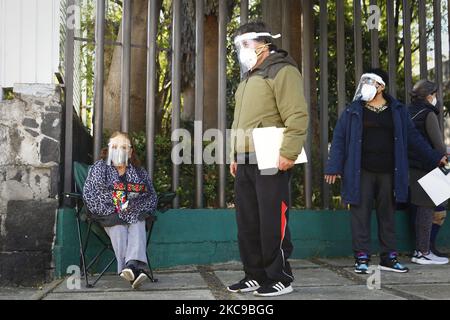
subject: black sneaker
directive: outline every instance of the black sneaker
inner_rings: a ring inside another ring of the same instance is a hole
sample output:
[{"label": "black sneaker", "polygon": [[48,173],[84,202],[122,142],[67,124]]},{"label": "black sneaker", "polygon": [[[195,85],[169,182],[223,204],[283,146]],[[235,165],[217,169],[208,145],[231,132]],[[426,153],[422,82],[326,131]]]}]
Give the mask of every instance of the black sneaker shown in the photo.
[{"label": "black sneaker", "polygon": [[354,272],[360,274],[368,274],[369,263],[370,259],[367,253],[363,252],[360,252],[355,255],[355,267]]},{"label": "black sneaker", "polygon": [[409,271],[409,269],[398,262],[398,255],[396,252],[392,252],[387,255],[383,255],[381,256],[381,260],[379,265],[380,269],[386,271],[390,271],[400,273],[405,273]]},{"label": "black sneaker", "polygon": [[290,283],[276,282],[271,282],[255,291],[254,294],[256,296],[267,297],[271,297],[284,295],[293,292],[293,289]]},{"label": "black sneaker", "polygon": [[255,280],[249,279],[251,278],[246,277],[237,283],[227,287],[227,290],[234,293],[246,293],[254,291],[260,288],[260,284]]}]

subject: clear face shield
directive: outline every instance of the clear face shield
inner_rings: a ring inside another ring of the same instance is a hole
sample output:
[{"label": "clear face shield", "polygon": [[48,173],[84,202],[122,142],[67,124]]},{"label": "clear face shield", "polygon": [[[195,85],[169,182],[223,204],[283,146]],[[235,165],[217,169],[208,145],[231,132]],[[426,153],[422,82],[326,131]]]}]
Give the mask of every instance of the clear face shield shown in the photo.
[{"label": "clear face shield", "polygon": [[108,153],[107,164],[110,165],[119,166],[123,165],[128,166],[129,159],[131,155],[131,145],[130,141],[126,138],[122,136],[118,136],[109,140],[108,147]]},{"label": "clear face shield", "polygon": [[380,85],[385,86],[385,83],[380,76],[370,73],[366,73],[368,74],[363,74],[361,78],[357,89],[354,96],[353,101],[359,100],[366,101],[370,101],[374,99],[377,93],[378,89]]},{"label": "clear face shield", "polygon": [[262,53],[262,49],[271,44],[265,43],[261,43],[257,38],[264,37],[270,37],[274,39],[280,38],[282,36],[280,34],[272,35],[266,32],[262,33],[250,32],[252,33],[246,33],[238,36],[234,38],[234,43],[237,53],[238,59],[240,64],[242,75],[253,69],[257,62],[259,55]]}]

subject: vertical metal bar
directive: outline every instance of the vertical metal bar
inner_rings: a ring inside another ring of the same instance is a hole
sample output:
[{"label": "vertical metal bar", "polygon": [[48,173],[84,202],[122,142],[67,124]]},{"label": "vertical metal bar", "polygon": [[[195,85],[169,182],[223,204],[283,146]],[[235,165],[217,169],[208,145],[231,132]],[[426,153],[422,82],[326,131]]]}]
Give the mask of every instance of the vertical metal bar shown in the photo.
[{"label": "vertical metal bar", "polygon": [[196,208],[203,208],[203,159],[203,150],[202,146],[203,140],[203,123],[204,101],[204,0],[196,0],[196,48],[195,93],[195,116],[194,143],[195,160],[196,168],[195,174],[196,184]]},{"label": "vertical metal bar", "polygon": [[95,80],[94,78],[95,86],[94,117],[94,124],[93,129],[94,141],[93,160],[97,159],[100,155],[102,144],[103,122],[103,113],[104,95],[103,91],[104,85],[104,54],[105,14],[105,0],[97,0],[96,16],[95,47]]},{"label": "vertical metal bar", "polygon": [[[64,141],[65,145],[64,152],[64,192],[72,192],[72,171],[73,149],[73,95],[74,57],[74,31],[73,27],[66,24],[65,62],[65,116],[65,137]],[[70,10],[75,5],[75,0],[67,0],[66,13],[69,14]]]},{"label": "vertical metal bar", "polygon": [[261,2],[261,16],[263,17],[267,17],[268,8],[269,6],[268,7],[267,2],[263,3],[265,2]]},{"label": "vertical metal bar", "polygon": [[299,32],[300,38],[295,38],[296,41],[299,41],[299,57],[298,66],[299,70],[303,71],[303,46],[302,35],[304,31],[304,28],[303,23],[304,25],[303,17],[303,13],[302,4],[300,0],[300,5],[299,10],[297,13],[299,16]]},{"label": "vertical metal bar", "polygon": [[[247,23],[248,23],[249,15],[249,1],[247,0],[242,0],[240,6],[240,24],[241,26]],[[243,77],[245,75],[241,73],[241,81]],[[263,6],[263,11],[265,7],[266,6]],[[264,14],[263,15],[264,17]]]},{"label": "vertical metal bar", "polygon": [[388,35],[388,62],[389,84],[389,94],[396,98],[396,74],[397,70],[396,47],[395,12],[394,1],[386,1],[387,11]]},{"label": "vertical metal bar", "polygon": [[[449,46],[448,49],[449,51],[447,52],[448,54],[448,59],[450,59],[450,5],[450,0],[448,0],[447,3],[447,15],[448,13],[447,20],[447,28],[448,42]],[[448,64],[446,70],[447,70],[446,79],[450,79],[450,67]]]},{"label": "vertical metal bar", "polygon": [[337,27],[337,80],[338,102],[338,115],[341,115],[345,108],[346,100],[345,75],[345,18],[344,13],[345,7],[344,0],[337,0],[336,3]]},{"label": "vertical metal bar", "polygon": [[287,51],[289,52],[290,50],[290,19],[289,4],[289,0],[282,0],[282,48]]},{"label": "vertical metal bar", "polygon": [[[247,0],[243,0],[240,4],[240,24],[241,26],[247,23],[248,23],[249,15],[249,1]],[[245,75],[241,73],[241,81],[243,77]],[[264,9],[265,5],[264,7],[263,5],[263,11]],[[263,15],[264,17],[264,14]]]},{"label": "vertical metal bar", "polygon": [[[305,98],[308,108],[308,113],[311,114],[312,95],[311,88],[311,80],[314,76],[314,49],[313,44],[314,34],[313,3],[309,0],[302,0],[303,16],[303,24],[304,28],[303,33],[303,69]],[[312,134],[311,117],[310,115],[308,125],[308,133],[305,147],[305,151],[310,160],[305,165],[305,204],[307,209],[312,209],[312,155],[311,151],[312,141]]]},{"label": "vertical metal bar", "polygon": [[242,0],[240,6],[241,4],[240,11],[240,25],[242,25],[248,23],[249,13],[249,1],[247,0]]},{"label": "vertical metal bar", "polygon": [[218,59],[219,63],[218,84],[218,125],[219,133],[222,137],[222,145],[218,144],[218,152],[220,164],[219,165],[219,205],[222,209],[226,207],[226,166],[225,155],[226,123],[226,60],[227,48],[226,44],[227,38],[227,1],[220,1],[219,6],[219,40]]},{"label": "vertical metal bar", "polygon": [[405,101],[408,105],[411,100],[410,93],[412,86],[412,60],[411,37],[411,8],[409,0],[403,0],[403,27],[404,49],[404,73],[405,81],[404,79],[405,93]]},{"label": "vertical metal bar", "polygon": [[[370,31],[371,39],[371,61],[372,67],[377,68],[379,67],[379,36],[378,25],[377,28],[375,28]],[[370,0],[370,5],[377,5],[377,0]]]},{"label": "vertical metal bar", "polygon": [[[172,132],[180,128],[181,95],[181,0],[173,0],[172,5],[173,18],[172,25],[172,120],[171,124],[172,128]],[[180,167],[174,163],[173,163],[172,168],[172,190],[177,191],[179,184]],[[178,195],[173,202],[173,207],[178,208],[180,203]],[[173,142],[173,146],[177,143]]]},{"label": "vertical metal bar", "polygon": [[419,18],[419,43],[420,49],[419,47],[420,63],[420,79],[424,79],[428,77],[427,56],[427,43],[426,10],[426,0],[419,0],[418,6],[419,6],[418,12]]},{"label": "vertical metal bar", "polygon": [[[328,106],[328,39],[328,19],[327,0],[320,0],[320,109],[321,145],[322,167],[324,173],[328,155],[328,127],[329,123]],[[330,193],[329,186],[322,178],[322,185],[323,209],[329,209],[329,195]]]},{"label": "vertical metal bar", "polygon": [[443,88],[442,90],[443,83],[442,60],[442,42],[441,44],[442,37],[441,33],[442,31],[442,27],[441,0],[433,0],[433,6],[434,28],[435,62],[435,81],[438,86],[437,99],[439,103],[441,111],[439,117],[441,128],[443,128]]},{"label": "vertical metal bar", "polygon": [[157,35],[158,13],[158,9],[156,1],[148,0],[147,34],[147,66],[146,99],[146,158],[147,170],[151,178],[153,179],[154,169],[154,163],[155,147],[154,143],[155,139],[155,120],[157,83],[156,74]]},{"label": "vertical metal bar", "polygon": [[362,16],[361,9],[361,0],[354,0],[354,31],[355,53],[355,82],[358,83],[360,79],[363,72],[363,61],[362,40],[362,34],[361,19],[362,21],[361,14]]},{"label": "vertical metal bar", "polygon": [[122,45],[121,78],[121,132],[129,132],[130,103],[130,89],[131,67],[131,28],[132,10],[132,0],[124,0],[123,3],[122,30]]}]

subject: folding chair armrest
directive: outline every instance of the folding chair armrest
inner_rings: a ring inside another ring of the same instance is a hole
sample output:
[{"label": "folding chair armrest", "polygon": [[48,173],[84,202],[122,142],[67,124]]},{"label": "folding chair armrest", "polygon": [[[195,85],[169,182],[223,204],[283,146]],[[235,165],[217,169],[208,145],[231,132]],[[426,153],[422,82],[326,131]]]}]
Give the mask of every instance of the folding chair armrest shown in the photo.
[{"label": "folding chair armrest", "polygon": [[157,211],[163,213],[167,211],[173,200],[176,196],[177,195],[176,192],[165,192],[158,195],[158,202]]},{"label": "folding chair armrest", "polygon": [[147,212],[147,215],[145,219],[147,221],[156,221],[157,219],[157,215],[156,217],[155,213]]},{"label": "folding chair armrest", "polygon": [[163,207],[158,207],[157,210],[157,212],[162,213],[164,213],[170,209],[169,205],[167,205]]}]

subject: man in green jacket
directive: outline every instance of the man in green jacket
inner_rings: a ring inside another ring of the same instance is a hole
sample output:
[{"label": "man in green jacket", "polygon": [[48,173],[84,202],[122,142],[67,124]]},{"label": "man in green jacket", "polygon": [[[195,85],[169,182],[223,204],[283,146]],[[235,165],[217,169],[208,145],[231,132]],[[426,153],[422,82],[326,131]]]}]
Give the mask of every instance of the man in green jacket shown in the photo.
[{"label": "man in green jacket", "polygon": [[[280,36],[271,34],[263,22],[251,22],[240,27],[236,33],[235,42],[243,77],[235,95],[236,102],[231,137],[231,157],[230,172],[235,178],[235,199],[239,249],[246,277],[239,282],[228,287],[229,292],[253,292],[258,296],[276,296],[293,292],[291,284],[294,279],[288,260],[293,250],[288,225],[288,211],[290,204],[290,190],[291,170],[306,140],[308,121],[307,107],[303,93],[303,80],[295,62],[285,51],[279,50],[271,43],[272,39]],[[277,172],[266,173],[258,169],[252,135],[252,130],[259,127],[275,127],[285,128]]]}]

